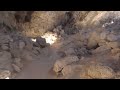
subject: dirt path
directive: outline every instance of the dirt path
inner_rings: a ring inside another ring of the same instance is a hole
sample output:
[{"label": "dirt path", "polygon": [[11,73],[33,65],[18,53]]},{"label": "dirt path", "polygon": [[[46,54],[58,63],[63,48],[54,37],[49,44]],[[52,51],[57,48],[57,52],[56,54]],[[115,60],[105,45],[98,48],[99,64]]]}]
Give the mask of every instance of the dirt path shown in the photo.
[{"label": "dirt path", "polygon": [[55,49],[51,48],[44,48],[47,50],[42,50],[46,52],[43,52],[40,56],[39,55],[37,60],[35,60],[27,62],[26,63],[26,64],[22,71],[17,75],[15,79],[52,79],[53,78],[54,80],[55,76],[56,75],[52,74],[51,69],[57,57],[58,58],[59,57],[56,53]]}]

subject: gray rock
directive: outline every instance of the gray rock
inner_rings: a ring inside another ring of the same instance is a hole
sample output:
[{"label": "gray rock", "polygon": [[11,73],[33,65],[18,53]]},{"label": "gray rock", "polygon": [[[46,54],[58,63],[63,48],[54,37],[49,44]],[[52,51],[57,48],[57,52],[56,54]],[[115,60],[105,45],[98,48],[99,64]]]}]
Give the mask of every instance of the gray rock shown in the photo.
[{"label": "gray rock", "polygon": [[66,53],[62,51],[59,51],[58,54],[60,57],[65,57],[66,55]]},{"label": "gray rock", "polygon": [[1,35],[0,38],[0,44],[4,44],[9,43],[11,38],[10,37],[9,35]]},{"label": "gray rock", "polygon": [[10,60],[11,58],[11,53],[10,53],[6,51],[2,51],[4,52],[0,52],[0,62],[5,61],[3,62]]},{"label": "gray rock", "polygon": [[18,43],[16,42],[10,42],[10,51],[13,57],[20,57],[21,55],[19,49]]},{"label": "gray rock", "polygon": [[21,64],[21,59],[19,58],[15,58],[14,60],[14,64],[18,66],[20,68],[24,67],[23,66],[22,62]]},{"label": "gray rock", "polygon": [[9,48],[9,47],[3,44],[1,47],[3,50],[8,50]]},{"label": "gray rock", "polygon": [[33,46],[33,42],[29,39],[31,38],[25,38],[25,48],[28,50],[32,50]]},{"label": "gray rock", "polygon": [[75,54],[74,48],[70,48],[65,51],[66,55],[70,55]]},{"label": "gray rock", "polygon": [[20,41],[19,44],[19,48],[22,49],[25,47],[25,43],[22,41]]},{"label": "gray rock", "polygon": [[109,34],[109,31],[103,31],[100,35],[100,39],[106,40],[104,39],[106,39],[108,34]]},{"label": "gray rock", "polygon": [[13,64],[12,65],[13,67],[16,72],[20,72],[21,70],[17,65]]},{"label": "gray rock", "polygon": [[46,46],[46,40],[44,38],[38,37],[36,39],[36,43],[40,44],[39,45],[39,46],[44,47]]}]

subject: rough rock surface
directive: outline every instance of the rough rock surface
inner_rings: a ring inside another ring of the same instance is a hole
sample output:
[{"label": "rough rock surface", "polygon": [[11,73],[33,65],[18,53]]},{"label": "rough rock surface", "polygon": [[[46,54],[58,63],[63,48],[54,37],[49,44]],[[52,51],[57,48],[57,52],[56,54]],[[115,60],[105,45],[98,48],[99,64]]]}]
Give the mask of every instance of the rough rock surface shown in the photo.
[{"label": "rough rock surface", "polygon": [[57,11],[56,12],[54,11],[47,11],[49,12],[44,11],[38,12],[40,11],[37,11],[33,12],[30,24],[29,22],[23,25],[23,27],[26,31],[25,32],[27,36],[36,36],[43,35],[46,31],[51,30],[56,26],[61,23],[64,19],[63,20],[65,13],[65,11],[59,11],[61,12]]},{"label": "rough rock surface", "polygon": [[41,47],[45,47],[46,45],[46,40],[44,38],[38,37],[36,39],[36,43]]},{"label": "rough rock surface", "polygon": [[98,64],[91,64],[89,65],[82,68],[84,68],[83,72],[80,72],[80,78],[85,78],[98,79],[109,79],[114,77],[114,71],[109,67]]},{"label": "rough rock surface", "polygon": [[63,58],[59,60],[58,60],[55,62],[53,70],[56,72],[58,72],[62,70],[65,66],[71,64],[71,63],[79,61],[78,57],[76,56],[68,56]]},{"label": "rough rock surface", "polygon": [[7,78],[11,76],[11,72],[7,70],[0,70],[0,79],[3,79]]}]

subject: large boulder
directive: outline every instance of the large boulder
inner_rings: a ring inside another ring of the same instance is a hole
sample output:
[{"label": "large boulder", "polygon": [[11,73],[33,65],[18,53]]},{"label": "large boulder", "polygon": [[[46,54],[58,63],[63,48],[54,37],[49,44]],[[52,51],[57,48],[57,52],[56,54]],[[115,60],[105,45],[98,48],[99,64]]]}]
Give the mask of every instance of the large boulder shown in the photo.
[{"label": "large boulder", "polygon": [[31,21],[23,24],[23,27],[25,31],[23,32],[25,32],[27,36],[38,36],[42,35],[46,32],[50,30],[52,30],[64,20],[65,19],[63,19],[65,15],[65,11],[46,11],[48,12],[44,11],[34,11],[31,16]]},{"label": "large boulder", "polygon": [[80,73],[80,78],[84,78],[95,79],[108,79],[113,78],[115,74],[112,68],[111,68],[107,66],[101,65],[103,64],[97,63],[98,64],[94,63],[96,64],[92,64],[86,65],[84,66],[82,71]]},{"label": "large boulder", "polygon": [[77,56],[67,56],[61,59],[56,61],[54,65],[53,70],[57,73],[61,71],[64,67],[74,62],[80,61],[79,60]]}]

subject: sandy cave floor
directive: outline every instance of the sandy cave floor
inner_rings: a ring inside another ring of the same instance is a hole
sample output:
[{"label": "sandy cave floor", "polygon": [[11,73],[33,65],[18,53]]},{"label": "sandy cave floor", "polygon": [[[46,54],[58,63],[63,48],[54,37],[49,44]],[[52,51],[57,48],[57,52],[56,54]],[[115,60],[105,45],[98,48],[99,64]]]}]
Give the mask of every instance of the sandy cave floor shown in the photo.
[{"label": "sandy cave floor", "polygon": [[56,58],[60,57],[57,55],[56,54],[54,49],[50,49],[50,47],[48,53],[51,53],[47,55],[43,54],[44,55],[39,55],[39,59],[31,61],[26,62],[25,66],[21,72],[14,78],[16,79],[55,79],[56,78],[55,73],[52,73],[52,68],[55,62]]}]

